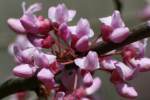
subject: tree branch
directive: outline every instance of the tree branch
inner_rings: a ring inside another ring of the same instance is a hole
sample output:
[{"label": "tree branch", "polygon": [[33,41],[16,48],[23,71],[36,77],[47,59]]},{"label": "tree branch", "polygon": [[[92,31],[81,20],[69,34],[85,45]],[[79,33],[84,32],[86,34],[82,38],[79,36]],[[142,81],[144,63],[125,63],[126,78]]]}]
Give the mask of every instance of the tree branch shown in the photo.
[{"label": "tree branch", "polygon": [[91,50],[96,51],[99,55],[102,54],[109,52],[112,50],[114,50],[122,47],[126,45],[142,39],[150,37],[150,22],[146,22],[141,24],[136,26],[130,30],[130,34],[132,35],[128,36],[126,40],[120,43],[107,43],[101,42],[99,43],[95,46],[91,48]]},{"label": "tree branch", "polygon": [[32,90],[33,91],[37,91],[38,90],[40,86],[40,82],[35,78],[24,79],[20,78],[14,78],[7,80],[7,81],[0,85],[0,99],[2,99],[2,98],[14,93],[23,91],[27,91],[28,89],[28,91]]},{"label": "tree branch", "polygon": [[[126,40],[121,43],[107,43],[109,44],[102,42],[91,48],[91,50],[96,51],[99,55],[109,52],[109,51],[117,49],[122,47],[133,42],[149,37],[150,37],[150,26],[147,21],[146,23],[141,24],[137,26],[132,29],[131,30],[131,34]],[[24,79],[18,78],[15,78],[8,80],[1,85],[0,86],[0,99],[11,94],[21,91],[28,91],[26,90],[36,91],[40,88],[40,84],[38,80],[35,78]],[[72,64],[74,64],[73,62]]]},{"label": "tree branch", "polygon": [[121,1],[119,0],[113,0],[115,5],[116,10],[119,10],[121,13],[122,11],[123,6]]}]

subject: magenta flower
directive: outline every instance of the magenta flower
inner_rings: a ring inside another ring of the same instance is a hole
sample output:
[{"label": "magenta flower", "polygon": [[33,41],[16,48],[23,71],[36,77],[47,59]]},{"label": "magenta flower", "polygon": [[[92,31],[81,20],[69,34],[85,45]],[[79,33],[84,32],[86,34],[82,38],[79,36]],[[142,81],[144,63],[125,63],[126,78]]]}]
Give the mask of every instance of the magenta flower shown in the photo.
[{"label": "magenta flower", "polygon": [[110,42],[119,43],[123,41],[128,37],[130,33],[128,27],[126,27],[123,21],[119,12],[120,11],[114,11],[113,15],[108,17],[100,18],[99,19],[102,23],[102,25],[100,26],[102,34],[103,40],[106,42]]},{"label": "magenta flower", "polygon": [[59,24],[66,23],[72,20],[76,14],[76,11],[74,10],[68,10],[66,6],[64,5],[66,4],[60,4],[55,7],[50,7],[48,11],[48,15],[49,19],[53,22],[55,22]]}]

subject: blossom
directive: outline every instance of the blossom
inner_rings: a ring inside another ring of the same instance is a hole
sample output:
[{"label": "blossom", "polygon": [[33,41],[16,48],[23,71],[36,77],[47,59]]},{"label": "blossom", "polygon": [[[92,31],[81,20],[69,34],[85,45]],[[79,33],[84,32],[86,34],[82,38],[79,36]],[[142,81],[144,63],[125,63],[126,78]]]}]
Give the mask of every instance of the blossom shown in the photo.
[{"label": "blossom", "polygon": [[70,29],[72,36],[72,46],[76,48],[77,50],[82,52],[88,50],[89,48],[89,38],[93,37],[94,33],[92,29],[91,30],[90,25],[87,19],[85,19],[81,18],[78,22],[76,26],[72,26],[68,28]]},{"label": "blossom", "polygon": [[[17,36],[16,41],[9,46],[9,51],[14,58],[17,64],[13,69],[13,74],[19,77],[24,78],[34,78],[41,82],[43,87],[45,88],[44,92],[50,93],[51,91],[53,100],[90,100],[94,93],[101,87],[102,83],[100,78],[94,76],[95,72],[101,71],[105,71],[110,74],[110,79],[119,94],[124,97],[129,98],[136,98],[138,94],[136,91],[135,87],[132,86],[127,82],[132,79],[141,72],[150,71],[150,59],[144,56],[147,43],[147,38],[127,45],[119,49],[117,49],[112,52],[101,54],[101,51],[97,52],[92,49],[92,45],[97,45],[97,40],[93,41],[90,41],[94,35],[94,31],[92,29],[88,20],[84,18],[80,19],[75,26],[69,26],[68,22],[70,22],[74,17],[77,11],[68,9],[64,4],[60,4],[55,7],[50,7],[48,11],[48,19],[42,16],[36,16],[36,12],[40,11],[42,9],[42,5],[40,3],[36,3],[26,8],[23,2],[23,14],[19,19],[11,18],[7,20],[8,24],[15,32],[20,33]],[[118,10],[113,12],[112,16],[105,17],[99,19],[102,23],[100,27],[102,34],[102,38],[97,37],[97,39],[102,40],[107,43],[121,43],[130,35],[129,28],[125,26],[125,25]],[[113,56],[119,56],[119,59],[117,59]]]},{"label": "blossom", "polygon": [[125,40],[130,34],[128,27],[126,27],[123,21],[119,12],[120,11],[114,11],[113,15],[111,16],[106,17],[102,18],[99,18],[99,19],[102,23],[102,25],[100,26],[102,34],[103,40],[106,42],[110,42],[119,43]]},{"label": "blossom", "polygon": [[12,18],[8,19],[8,24],[15,32],[25,34],[29,33],[32,34],[37,34],[38,32],[44,34],[48,33],[50,29],[50,21],[48,19],[44,19],[44,17],[38,16],[40,17],[35,16],[35,14],[34,13],[41,10],[42,8],[42,7],[41,3],[36,3],[32,5],[27,9],[25,7],[25,2],[23,2],[23,15],[22,17],[18,19]]},{"label": "blossom", "polygon": [[134,99],[132,98],[136,98],[138,94],[134,88],[134,87],[131,86],[125,83],[118,83],[116,86],[116,88],[119,94],[124,97]]},{"label": "blossom", "polygon": [[48,11],[48,15],[49,19],[53,22],[55,22],[59,24],[66,23],[72,20],[76,14],[76,11],[75,10],[71,10],[67,9],[67,6],[66,8],[65,4],[60,4],[55,7],[50,7]]},{"label": "blossom", "polygon": [[87,56],[82,58],[78,58],[74,60],[75,64],[82,69],[85,70],[93,71],[100,68],[100,66],[98,56],[96,52],[90,51],[89,52]]}]

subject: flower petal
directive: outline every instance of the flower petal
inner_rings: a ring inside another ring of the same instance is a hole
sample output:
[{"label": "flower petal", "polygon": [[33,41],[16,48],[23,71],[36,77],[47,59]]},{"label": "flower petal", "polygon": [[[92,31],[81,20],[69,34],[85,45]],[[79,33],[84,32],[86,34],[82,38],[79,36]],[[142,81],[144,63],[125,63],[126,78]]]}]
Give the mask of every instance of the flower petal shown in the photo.
[{"label": "flower petal", "polygon": [[125,27],[125,25],[122,19],[119,11],[115,10],[112,16],[112,20],[111,25],[114,29],[117,28],[121,27]]},{"label": "flower petal", "polygon": [[33,73],[31,66],[27,64],[22,64],[17,66],[13,69],[13,73],[17,76],[24,78],[27,78],[32,77]]},{"label": "flower petal", "polygon": [[7,21],[8,24],[10,28],[14,31],[18,33],[26,33],[26,31],[24,27],[22,25],[19,19],[9,18]]},{"label": "flower petal", "polygon": [[124,41],[130,34],[129,30],[126,26],[126,28],[119,28],[115,29],[109,37],[111,41],[113,41],[115,43],[120,43]]},{"label": "flower petal", "polygon": [[83,52],[89,50],[89,41],[87,36],[84,36],[80,38],[77,42],[75,46],[75,47],[77,50],[78,51]]},{"label": "flower petal", "polygon": [[43,68],[38,72],[37,76],[39,80],[44,81],[51,81],[52,80],[54,76],[52,72],[48,69],[44,68]]},{"label": "flower petal", "polygon": [[85,89],[87,95],[90,95],[97,91],[100,87],[101,85],[101,81],[97,76],[95,79],[94,77],[93,84],[91,86]]},{"label": "flower petal", "polygon": [[82,18],[78,21],[76,29],[77,37],[80,38],[85,35],[89,37],[89,38],[93,37],[94,33],[92,29],[91,30],[90,25],[87,19]]},{"label": "flower petal", "polygon": [[138,95],[138,94],[134,88],[134,87],[127,85],[129,84],[124,83],[120,83],[116,85],[116,88],[119,94],[124,97],[132,99],[136,98]]}]

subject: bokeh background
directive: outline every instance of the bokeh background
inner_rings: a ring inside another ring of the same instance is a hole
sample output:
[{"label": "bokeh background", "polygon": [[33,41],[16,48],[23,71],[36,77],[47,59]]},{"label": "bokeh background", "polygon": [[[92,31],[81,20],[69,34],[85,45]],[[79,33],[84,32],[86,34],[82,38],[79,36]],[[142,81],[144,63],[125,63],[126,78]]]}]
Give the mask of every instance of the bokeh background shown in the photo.
[{"label": "bokeh background", "polygon": [[[8,28],[7,23],[7,19],[11,17],[15,17],[17,18],[21,16],[22,15],[22,11],[21,4],[23,0],[0,0],[0,83],[1,83],[5,80],[13,76],[11,71],[12,69],[15,65],[13,58],[8,54],[8,45],[15,40],[15,33]],[[107,16],[112,14],[112,12],[114,9],[114,4],[112,0],[24,0],[29,5],[35,2],[42,2],[44,6],[44,9],[39,13],[47,17],[47,11],[49,7],[53,5],[57,5],[59,3],[65,3],[69,8],[77,10],[77,14],[74,21],[71,22],[71,24],[75,24],[79,19],[80,17],[87,18],[89,19],[92,27],[96,33],[99,32],[99,22],[98,18]],[[123,17],[127,26],[131,27],[140,23],[140,21],[137,17],[137,12],[142,8],[143,8],[146,3],[144,0],[121,0],[124,2]],[[148,73],[142,73],[135,78],[135,79],[130,82],[136,87],[139,94],[138,98],[135,100],[150,100],[150,72],[146,72]],[[102,87],[97,93],[98,95],[96,96],[100,96],[102,100],[127,100],[129,99],[124,99],[119,96],[116,92],[113,86],[109,81],[109,75],[101,71],[100,76],[101,77],[103,82]],[[149,50],[150,44],[147,49],[147,56],[150,56]],[[6,99],[3,100],[7,100],[7,97]]]}]

